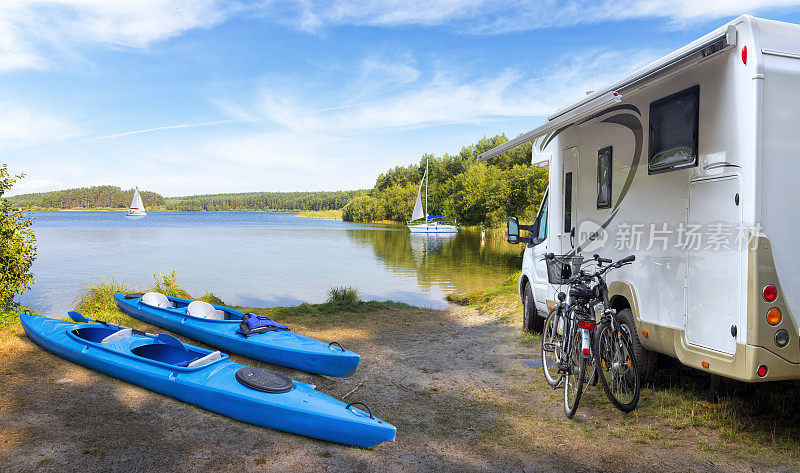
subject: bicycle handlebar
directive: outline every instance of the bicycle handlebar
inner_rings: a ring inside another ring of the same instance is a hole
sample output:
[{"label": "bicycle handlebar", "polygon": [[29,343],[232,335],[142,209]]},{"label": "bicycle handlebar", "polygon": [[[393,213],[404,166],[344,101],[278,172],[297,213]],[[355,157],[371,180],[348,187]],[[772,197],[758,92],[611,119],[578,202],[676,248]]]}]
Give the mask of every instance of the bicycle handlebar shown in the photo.
[{"label": "bicycle handlebar", "polygon": [[600,269],[592,274],[585,274],[582,270],[581,273],[570,277],[567,283],[572,284],[583,281],[588,281],[601,276],[606,272],[612,269],[620,267],[632,263],[635,259],[635,255],[631,255],[614,262],[604,258],[600,258],[597,254],[593,260],[589,260],[586,262],[591,262],[595,261],[600,262],[607,262],[612,263],[607,266]]}]

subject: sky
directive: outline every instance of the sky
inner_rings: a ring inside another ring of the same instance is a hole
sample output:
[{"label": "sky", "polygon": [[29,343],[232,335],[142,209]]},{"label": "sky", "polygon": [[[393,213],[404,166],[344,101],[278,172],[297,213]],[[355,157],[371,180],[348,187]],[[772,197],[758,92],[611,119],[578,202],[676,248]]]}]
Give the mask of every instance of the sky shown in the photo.
[{"label": "sky", "polygon": [[380,173],[392,167],[418,162],[424,153],[454,153],[483,137],[503,133],[510,138],[538,126],[556,109],[684,45],[743,13],[800,24],[800,0],[770,0],[697,2],[689,0],[602,1],[550,0],[372,0],[232,1],[210,0],[1,0],[0,5],[0,160],[13,174],[26,174],[9,195],[99,185],[137,186],[169,196],[229,192],[370,189]]}]

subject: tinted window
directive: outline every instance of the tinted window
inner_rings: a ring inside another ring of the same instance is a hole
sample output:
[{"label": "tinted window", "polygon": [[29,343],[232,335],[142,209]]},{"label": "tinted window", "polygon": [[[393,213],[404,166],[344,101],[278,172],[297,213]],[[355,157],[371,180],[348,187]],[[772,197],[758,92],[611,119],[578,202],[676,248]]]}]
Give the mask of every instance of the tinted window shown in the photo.
[{"label": "tinted window", "polygon": [[571,213],[572,209],[572,172],[567,172],[564,177],[565,181],[564,194],[564,232],[569,233],[572,228],[572,217]]},{"label": "tinted window", "polygon": [[612,147],[606,147],[598,151],[597,178],[597,209],[611,208],[612,190]]},{"label": "tinted window", "polygon": [[649,173],[663,172],[673,169],[696,165],[698,147],[697,138],[698,132],[699,86],[695,86],[665,98],[652,102],[650,106],[649,147]]},{"label": "tinted window", "polygon": [[537,236],[536,234],[537,241],[542,242],[546,239],[547,235],[548,206],[548,196],[546,195],[543,201],[538,219],[539,220],[538,229]]}]

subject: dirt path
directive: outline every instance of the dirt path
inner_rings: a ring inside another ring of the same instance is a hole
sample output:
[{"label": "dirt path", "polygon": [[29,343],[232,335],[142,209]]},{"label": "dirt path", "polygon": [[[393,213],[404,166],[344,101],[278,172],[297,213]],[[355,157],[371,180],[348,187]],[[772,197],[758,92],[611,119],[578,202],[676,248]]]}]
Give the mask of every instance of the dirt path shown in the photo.
[{"label": "dirt path", "polygon": [[[370,450],[346,447],[262,428],[231,420],[97,373],[61,359],[35,346],[17,327],[0,334],[0,470],[7,471],[310,471],[543,471],[691,471],[702,472],[787,471],[785,467],[758,461],[757,455],[703,450],[698,441],[713,445],[716,434],[701,427],[680,427],[669,433],[658,423],[651,436],[641,434],[645,420],[609,409],[600,389],[589,391],[574,421],[565,420],[561,408],[561,391],[546,390],[541,371],[525,368],[518,359],[538,357],[536,343],[522,336],[517,315],[480,314],[474,309],[454,307],[444,311],[394,309],[364,314],[340,314],[287,321],[294,329],[328,340],[337,340],[362,355],[362,365],[351,379],[336,379],[273,367],[298,380],[316,384],[320,391],[339,397],[357,388],[347,399],[367,402],[377,415],[397,426],[398,440]],[[268,365],[233,356],[236,361],[264,367]]]}]

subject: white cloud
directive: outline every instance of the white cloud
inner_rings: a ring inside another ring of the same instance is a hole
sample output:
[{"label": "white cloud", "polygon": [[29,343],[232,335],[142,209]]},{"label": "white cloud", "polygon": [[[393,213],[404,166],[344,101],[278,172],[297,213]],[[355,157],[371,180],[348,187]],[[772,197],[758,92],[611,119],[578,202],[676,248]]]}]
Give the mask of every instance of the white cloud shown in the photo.
[{"label": "white cloud", "polygon": [[360,64],[360,80],[359,86],[362,88],[372,89],[377,86],[383,87],[397,85],[407,84],[415,81],[420,77],[421,72],[416,65],[416,61],[408,50],[400,54],[384,55],[374,55],[363,59]]},{"label": "white cloud", "polygon": [[70,120],[45,112],[20,105],[0,102],[0,150],[27,147],[74,137],[80,135],[81,131]]},{"label": "white cloud", "polygon": [[33,179],[26,177],[17,181],[17,182],[9,193],[8,195],[14,195],[31,193],[48,191],[54,189],[62,187],[62,184],[53,180],[45,178]]},{"label": "white cloud", "polygon": [[547,115],[557,108],[583,96],[587,90],[594,90],[627,71],[615,69],[611,71],[604,64],[624,64],[632,71],[655,59],[659,54],[647,50],[606,52],[591,51],[565,59],[533,74],[514,69],[507,69],[493,75],[475,77],[443,64],[438,64],[438,70],[427,79],[415,79],[412,86],[387,91],[386,83],[392,84],[395,79],[391,77],[375,83],[375,89],[383,91],[378,99],[358,102],[360,95],[338,97],[340,105],[319,108],[314,99],[294,90],[277,86],[273,80],[257,94],[250,108],[245,104],[223,106],[225,110],[245,110],[244,114],[278,125],[284,130],[306,134],[332,133],[384,129],[409,129],[447,124],[482,123],[500,118],[538,117]]},{"label": "white cloud", "polygon": [[153,43],[173,37],[191,29],[212,26],[241,8],[238,2],[226,2],[220,0],[4,0],[0,4],[0,72],[27,68],[43,69],[53,67],[65,56],[75,56],[74,49],[81,45],[97,44],[143,48]]},{"label": "white cloud", "polygon": [[582,24],[590,24],[607,21],[643,18],[664,18],[678,24],[690,19],[711,19],[754,12],[768,8],[798,6],[799,0],[736,0],[699,2],[695,0],[604,0],[600,1],[582,0],[526,0],[511,2],[504,0],[310,0],[301,2],[291,2],[287,9],[294,10],[294,17],[290,20],[299,28],[312,32],[328,26],[351,25],[384,26],[417,25],[431,26],[452,25],[468,32],[489,34]]}]

